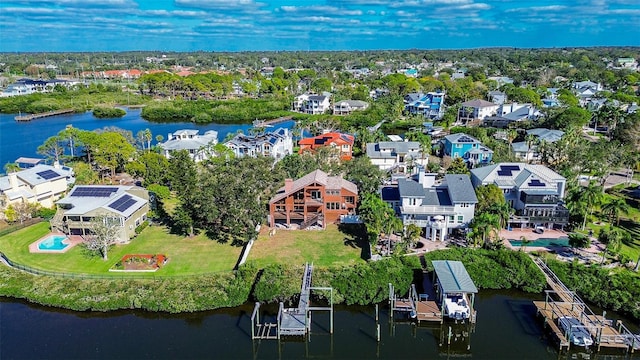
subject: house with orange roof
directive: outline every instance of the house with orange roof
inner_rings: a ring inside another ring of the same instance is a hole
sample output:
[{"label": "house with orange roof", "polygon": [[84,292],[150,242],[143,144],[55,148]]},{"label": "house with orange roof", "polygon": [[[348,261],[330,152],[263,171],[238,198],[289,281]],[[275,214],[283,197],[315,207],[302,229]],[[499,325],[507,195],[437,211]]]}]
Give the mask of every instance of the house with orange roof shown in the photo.
[{"label": "house with orange roof", "polygon": [[335,149],[340,160],[351,160],[352,156],[354,141],[354,136],[337,132],[331,132],[309,138],[301,139],[298,143],[300,148],[298,154],[302,154],[306,152],[315,152],[318,148],[329,147]]},{"label": "house with orange roof", "polygon": [[316,170],[298,179],[286,179],[284,187],[280,188],[269,202],[269,223],[271,227],[278,227],[294,229],[305,229],[311,226],[325,227],[326,223],[338,222],[342,215],[355,214],[355,210],[358,199],[358,190],[355,184],[338,176],[331,176],[320,170]]}]

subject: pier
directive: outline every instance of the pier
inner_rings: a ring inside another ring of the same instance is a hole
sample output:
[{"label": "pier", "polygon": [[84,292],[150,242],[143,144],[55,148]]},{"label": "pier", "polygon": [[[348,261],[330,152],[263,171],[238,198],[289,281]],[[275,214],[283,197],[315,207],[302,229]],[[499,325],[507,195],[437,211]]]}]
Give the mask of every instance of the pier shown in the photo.
[{"label": "pier", "polygon": [[640,349],[640,338],[634,334],[619,321],[615,324],[610,320],[606,318],[606,311],[601,315],[596,315],[575,292],[570,291],[547,266],[539,257],[533,260],[545,275],[550,290],[545,290],[545,301],[533,301],[538,313],[543,318],[544,326],[548,326],[558,343],[560,351],[571,346],[571,328],[564,332],[558,324],[558,318],[566,316],[578,319],[591,336],[598,351],[602,348],[617,348],[632,352]]},{"label": "pier", "polygon": [[62,110],[57,110],[40,113],[35,114],[21,115],[14,117],[15,121],[24,122],[29,121],[40,118],[65,114],[72,113],[76,110],[73,109],[60,109]]},{"label": "pier", "polygon": [[436,301],[428,300],[428,296],[425,294],[417,294],[415,284],[412,284],[407,298],[397,298],[393,285],[389,282],[389,292],[390,314],[393,319],[394,312],[406,313],[408,317],[414,319],[419,323],[423,321],[443,323],[443,315]]},{"label": "pier", "polygon": [[[256,303],[251,317],[251,331],[252,339],[276,339],[280,340],[283,336],[303,336],[308,335],[311,329],[312,311],[330,311],[330,333],[333,334],[333,288],[329,287],[312,287],[312,277],[313,265],[306,264],[303,275],[299,301],[297,307],[293,308],[285,308],[283,303],[280,302],[276,323],[261,323],[259,311],[260,307],[260,303]],[[329,306],[310,306],[311,290],[329,291]]]},{"label": "pier", "polygon": [[259,120],[257,119],[253,121],[253,127],[266,127],[274,125],[283,122],[292,120],[293,116],[284,116],[286,117],[281,117],[276,119],[268,120]]}]

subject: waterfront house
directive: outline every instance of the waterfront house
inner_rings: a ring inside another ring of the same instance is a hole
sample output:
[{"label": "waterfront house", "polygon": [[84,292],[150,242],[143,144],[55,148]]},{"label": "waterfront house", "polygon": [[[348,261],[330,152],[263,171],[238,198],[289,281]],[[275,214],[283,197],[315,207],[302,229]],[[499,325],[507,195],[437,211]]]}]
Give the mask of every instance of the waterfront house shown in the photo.
[{"label": "waterfront house", "polygon": [[536,165],[521,163],[500,163],[471,170],[471,178],[474,188],[482,185],[495,184],[501,189],[507,202],[515,211],[515,215],[510,217],[509,222],[510,226],[527,227],[543,226],[550,229],[556,227],[562,228],[569,221],[569,211],[564,205],[563,200],[566,188],[566,181],[564,177],[543,165]]},{"label": "waterfront house", "polygon": [[42,164],[37,164],[35,166],[0,177],[0,217],[4,217],[4,212],[10,205],[21,203],[37,204],[46,208],[50,208],[54,205],[54,201],[61,197],[67,189],[68,181],[72,181],[73,177],[73,171]]},{"label": "waterfront house", "polygon": [[464,133],[456,133],[444,137],[441,142],[442,146],[442,154],[445,156],[449,156],[454,159],[458,157],[462,158],[469,166],[474,167],[477,165],[482,165],[491,163],[493,155],[493,151],[485,146],[478,140]]},{"label": "waterfront house", "polygon": [[24,169],[31,168],[37,165],[41,164],[45,165],[45,159],[38,158],[20,157],[19,158],[15,160],[15,164],[18,165],[19,168]]},{"label": "waterfront house", "polygon": [[354,140],[354,136],[337,132],[331,132],[313,137],[302,139],[298,142],[299,147],[299,154],[302,154],[306,152],[315,152],[318,148],[329,147],[335,151],[337,157],[341,160],[351,160],[353,151]]},{"label": "waterfront house", "polygon": [[420,143],[415,141],[386,141],[375,143],[368,143],[366,146],[366,155],[369,157],[372,164],[377,166],[382,170],[397,173],[411,173],[418,168],[419,165],[426,166],[428,162],[428,155],[423,153]]},{"label": "waterfront house", "polygon": [[276,130],[260,134],[253,135],[237,134],[230,140],[224,144],[232,150],[236,157],[241,157],[248,156],[252,157],[263,156],[272,157],[278,160],[292,153],[293,151],[293,141],[292,136],[289,130],[285,128],[279,128]]},{"label": "waterfront house", "polygon": [[358,190],[355,184],[346,180],[339,176],[331,176],[320,170],[316,170],[296,180],[286,179],[284,185],[269,202],[269,223],[271,227],[279,227],[304,229],[310,226],[318,226],[324,228],[326,224],[339,221],[341,215],[355,214],[356,205],[358,200]]},{"label": "waterfront house", "polygon": [[366,110],[369,105],[367,102],[358,100],[344,100],[338,102],[334,104],[333,109],[333,115],[348,115],[355,111],[359,111]]},{"label": "waterfront house", "polygon": [[437,184],[435,180],[437,174],[421,172],[411,178],[398,178],[397,183],[383,186],[380,191],[382,199],[390,205],[400,217],[405,226],[412,224],[422,228],[425,237],[434,241],[443,241],[447,235],[452,233],[453,229],[465,229],[473,219],[476,205],[478,201],[473,187],[468,175],[458,174],[447,174],[442,182]]},{"label": "waterfront house", "polygon": [[32,94],[35,93],[44,93],[51,92],[57,86],[61,86],[68,88],[74,85],[78,84],[78,82],[59,79],[53,79],[47,80],[37,79],[37,80],[26,78],[20,78],[13,83],[8,85],[0,94],[0,97],[7,97]]},{"label": "waterfront house", "polygon": [[296,97],[292,105],[292,110],[298,112],[309,114],[323,114],[330,109],[330,93],[325,93],[321,95],[306,93],[308,94],[303,94]]},{"label": "waterfront house", "polygon": [[149,195],[146,189],[134,186],[80,185],[74,187],[67,196],[57,201],[57,211],[51,222],[51,227],[68,235],[79,235],[84,236],[91,235],[92,221],[95,216],[104,216],[118,222],[119,228],[117,239],[117,243],[125,243],[135,236],[135,229],[146,220],[149,209]]},{"label": "waterfront house", "polygon": [[194,161],[198,162],[206,159],[210,157],[208,149],[218,143],[218,131],[210,130],[201,135],[199,134],[199,130],[189,129],[184,129],[168,134],[167,141],[158,145],[162,149],[165,157],[170,158],[171,152],[175,151],[186,150]]},{"label": "waterfront house", "polygon": [[432,119],[437,120],[441,119],[444,114],[444,107],[445,91],[439,91],[437,92],[429,92],[425,94],[419,93],[420,94],[414,93],[408,94],[405,98],[405,112],[414,115],[420,115],[428,119]]}]

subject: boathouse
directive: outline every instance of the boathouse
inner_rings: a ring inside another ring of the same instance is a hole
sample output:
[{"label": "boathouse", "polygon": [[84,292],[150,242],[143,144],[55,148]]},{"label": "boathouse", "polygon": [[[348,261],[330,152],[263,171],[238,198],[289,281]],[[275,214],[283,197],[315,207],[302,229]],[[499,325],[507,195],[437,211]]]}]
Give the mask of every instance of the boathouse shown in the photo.
[{"label": "boathouse", "polygon": [[442,315],[458,320],[464,320],[469,319],[472,323],[475,322],[475,315],[474,305],[475,295],[479,291],[467,272],[465,267],[462,262],[458,261],[440,260],[433,260],[432,264],[434,268],[437,281],[434,281],[442,311]]}]

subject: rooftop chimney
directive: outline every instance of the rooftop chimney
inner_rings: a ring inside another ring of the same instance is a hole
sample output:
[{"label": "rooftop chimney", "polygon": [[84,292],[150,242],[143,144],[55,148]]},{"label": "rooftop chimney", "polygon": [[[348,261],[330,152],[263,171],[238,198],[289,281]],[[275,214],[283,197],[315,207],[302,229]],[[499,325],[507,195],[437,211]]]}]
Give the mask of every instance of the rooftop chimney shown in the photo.
[{"label": "rooftop chimney", "polygon": [[289,178],[285,179],[285,184],[284,189],[285,187],[285,192],[289,192],[293,190],[293,180]]},{"label": "rooftop chimney", "polygon": [[418,177],[418,181],[425,189],[433,187],[435,183],[436,174],[434,173],[428,173],[425,171],[420,171]]}]

